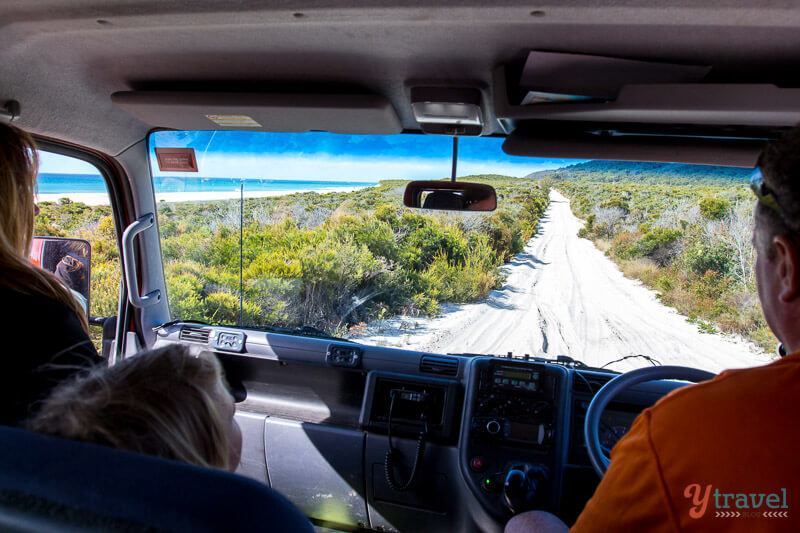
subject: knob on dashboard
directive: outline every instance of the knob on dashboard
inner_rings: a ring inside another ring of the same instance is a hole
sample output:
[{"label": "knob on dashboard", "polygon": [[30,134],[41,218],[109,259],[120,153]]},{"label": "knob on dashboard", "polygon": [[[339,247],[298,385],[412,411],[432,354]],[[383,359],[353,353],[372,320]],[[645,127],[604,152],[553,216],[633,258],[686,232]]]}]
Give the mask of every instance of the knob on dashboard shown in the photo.
[{"label": "knob on dashboard", "polygon": [[486,430],[489,434],[495,435],[499,433],[501,429],[501,427],[500,423],[496,420],[490,420],[486,425]]}]

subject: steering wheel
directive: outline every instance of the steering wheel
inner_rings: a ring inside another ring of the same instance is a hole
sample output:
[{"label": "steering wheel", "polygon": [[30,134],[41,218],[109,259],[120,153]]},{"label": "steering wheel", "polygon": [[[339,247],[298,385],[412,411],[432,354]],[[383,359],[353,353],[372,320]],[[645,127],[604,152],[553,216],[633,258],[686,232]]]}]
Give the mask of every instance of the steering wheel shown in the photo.
[{"label": "steering wheel", "polygon": [[654,366],[634,370],[621,374],[604,385],[593,398],[586,413],[584,428],[584,437],[589,457],[596,472],[602,478],[610,464],[610,460],[603,450],[599,436],[599,428],[602,414],[606,407],[617,395],[631,387],[638,384],[651,381],[669,379],[687,381],[696,383],[714,378],[715,374],[705,371],[688,367],[674,366]]}]

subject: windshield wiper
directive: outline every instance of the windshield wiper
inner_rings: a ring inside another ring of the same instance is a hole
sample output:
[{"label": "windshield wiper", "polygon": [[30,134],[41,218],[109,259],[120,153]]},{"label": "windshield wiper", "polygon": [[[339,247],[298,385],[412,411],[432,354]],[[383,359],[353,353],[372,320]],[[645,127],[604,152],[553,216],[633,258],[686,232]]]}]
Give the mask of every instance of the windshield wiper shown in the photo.
[{"label": "windshield wiper", "polygon": [[629,359],[637,358],[641,358],[651,363],[652,366],[661,366],[662,364],[660,361],[650,356],[641,354],[631,355],[625,356],[619,359],[608,362],[601,366],[600,368],[604,369],[610,365],[619,362]]}]

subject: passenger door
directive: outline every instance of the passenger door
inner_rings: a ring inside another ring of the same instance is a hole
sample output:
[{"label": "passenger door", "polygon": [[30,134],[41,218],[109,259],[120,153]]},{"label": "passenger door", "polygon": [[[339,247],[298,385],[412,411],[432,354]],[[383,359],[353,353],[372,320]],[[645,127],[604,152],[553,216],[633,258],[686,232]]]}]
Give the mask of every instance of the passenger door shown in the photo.
[{"label": "passenger door", "polygon": [[[107,358],[111,352],[115,335],[120,294],[121,266],[116,227],[111,199],[105,177],[95,165],[77,157],[39,149],[39,163],[37,203],[40,211],[35,220],[34,235],[40,237],[54,237],[86,240],[90,244],[88,316],[90,324],[90,335],[99,353]],[[52,271],[50,266],[40,265]]]}]

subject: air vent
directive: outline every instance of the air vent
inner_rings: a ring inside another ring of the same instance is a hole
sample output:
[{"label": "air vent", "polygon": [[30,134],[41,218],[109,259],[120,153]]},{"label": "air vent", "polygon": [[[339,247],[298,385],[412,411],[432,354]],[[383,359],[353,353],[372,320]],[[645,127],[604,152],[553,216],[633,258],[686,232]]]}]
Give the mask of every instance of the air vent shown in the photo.
[{"label": "air vent", "polygon": [[458,359],[451,357],[424,355],[420,362],[420,372],[425,373],[447,376],[456,376],[458,372]]},{"label": "air vent", "polygon": [[573,378],[573,391],[580,394],[585,394],[594,395],[609,381],[617,375],[602,376],[595,374],[589,374],[582,372],[575,372]]},{"label": "air vent", "polygon": [[180,331],[179,340],[208,344],[211,329],[188,326],[183,326]]}]

